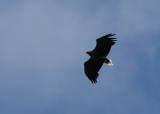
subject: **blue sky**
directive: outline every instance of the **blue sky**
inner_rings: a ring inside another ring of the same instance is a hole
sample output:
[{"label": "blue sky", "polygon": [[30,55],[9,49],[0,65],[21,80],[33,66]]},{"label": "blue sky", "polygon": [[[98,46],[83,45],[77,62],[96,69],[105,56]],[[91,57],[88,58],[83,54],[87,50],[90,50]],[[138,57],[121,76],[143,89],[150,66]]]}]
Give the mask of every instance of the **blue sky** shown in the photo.
[{"label": "blue sky", "polygon": [[[160,112],[159,105],[160,107],[160,68],[159,64],[160,52],[159,54],[160,46],[160,21],[160,13],[159,0],[73,0],[13,0],[0,0],[0,7],[0,73],[0,113],[3,114],[159,114]],[[98,84],[92,84],[85,75],[83,69],[84,69],[83,64],[89,57],[84,51],[94,49],[96,42],[96,38],[100,37],[109,33],[115,33],[118,40],[116,44],[112,49],[108,57],[112,59],[114,66],[110,67],[106,65],[103,66],[99,73]]]}]

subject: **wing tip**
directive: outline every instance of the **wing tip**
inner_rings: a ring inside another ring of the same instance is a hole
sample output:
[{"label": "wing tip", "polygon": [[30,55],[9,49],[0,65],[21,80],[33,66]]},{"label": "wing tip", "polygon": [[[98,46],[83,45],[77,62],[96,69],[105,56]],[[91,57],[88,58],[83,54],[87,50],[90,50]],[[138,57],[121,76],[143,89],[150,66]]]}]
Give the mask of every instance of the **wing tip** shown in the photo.
[{"label": "wing tip", "polygon": [[116,42],[117,40],[117,38],[110,38],[110,40],[112,43],[113,46]]},{"label": "wing tip", "polygon": [[93,83],[91,84],[96,84],[97,82],[97,80],[89,80]]},{"label": "wing tip", "polygon": [[88,78],[92,83],[92,84],[96,84],[97,82],[97,78],[99,74],[98,73],[94,74],[86,72],[85,73]]},{"label": "wing tip", "polygon": [[88,79],[93,83],[91,84],[96,84],[97,82],[97,77],[99,76],[95,75],[97,76],[88,76],[87,74]]},{"label": "wing tip", "polygon": [[115,35],[117,34],[113,34],[111,33],[104,36],[107,36],[108,38]]}]

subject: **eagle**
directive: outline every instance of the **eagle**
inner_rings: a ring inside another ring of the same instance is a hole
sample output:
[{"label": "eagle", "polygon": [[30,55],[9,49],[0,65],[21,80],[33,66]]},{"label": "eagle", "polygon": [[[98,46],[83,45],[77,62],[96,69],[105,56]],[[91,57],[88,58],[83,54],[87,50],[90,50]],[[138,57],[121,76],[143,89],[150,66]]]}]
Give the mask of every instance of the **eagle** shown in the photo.
[{"label": "eagle", "polygon": [[92,83],[97,83],[97,78],[99,74],[98,73],[101,68],[103,64],[104,63],[108,64],[110,66],[114,65],[112,64],[112,60],[111,59],[107,59],[106,57],[109,53],[111,49],[111,47],[115,44],[117,40],[116,39],[118,38],[110,38],[116,34],[114,34],[110,33],[110,34],[103,36],[97,39],[96,40],[96,47],[91,51],[86,51],[84,52],[90,56],[90,59],[84,63],[84,71],[86,75]]}]

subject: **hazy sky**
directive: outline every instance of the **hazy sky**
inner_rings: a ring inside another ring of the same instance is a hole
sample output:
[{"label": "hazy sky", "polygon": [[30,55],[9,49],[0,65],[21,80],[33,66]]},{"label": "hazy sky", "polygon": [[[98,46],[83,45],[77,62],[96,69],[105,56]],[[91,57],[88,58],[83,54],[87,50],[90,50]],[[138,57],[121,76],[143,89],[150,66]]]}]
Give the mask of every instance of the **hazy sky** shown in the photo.
[{"label": "hazy sky", "polygon": [[[160,114],[160,68],[159,64],[160,52],[160,1],[158,0],[11,0],[1,0],[0,3],[0,114]],[[96,42],[96,38],[100,37],[109,33],[115,33],[118,39],[117,43],[113,47],[108,57],[112,59],[114,66],[112,67],[104,65],[100,71],[97,84],[92,84],[84,74],[84,62],[90,58],[84,51],[94,49]]]}]

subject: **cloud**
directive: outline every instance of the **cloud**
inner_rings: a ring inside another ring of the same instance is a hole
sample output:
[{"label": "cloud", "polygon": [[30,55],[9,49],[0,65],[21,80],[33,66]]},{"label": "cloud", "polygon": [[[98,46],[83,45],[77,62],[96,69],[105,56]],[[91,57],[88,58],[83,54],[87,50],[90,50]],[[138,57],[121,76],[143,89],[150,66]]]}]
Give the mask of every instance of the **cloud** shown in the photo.
[{"label": "cloud", "polygon": [[[158,105],[159,107],[159,91],[158,93],[159,81],[158,74],[159,68],[156,62],[159,56],[158,52],[159,48],[158,37],[159,39],[159,20],[160,16],[158,12],[159,7],[157,7],[158,1],[128,1],[124,0],[120,1],[71,1],[34,1],[17,1],[13,2],[1,1],[2,5],[1,9],[0,27],[1,33],[0,50],[1,54],[0,59],[1,66],[0,75],[0,91],[1,101],[0,105],[2,108],[1,113],[70,113],[68,114],[77,113],[94,113],[108,113],[113,114],[118,113],[141,113],[155,113],[159,112]],[[110,53],[109,58],[112,58],[114,65],[113,67],[103,66],[100,72],[100,76],[96,85],[92,85],[85,76],[83,72],[83,62],[90,58],[82,52],[93,49],[95,45],[95,39],[110,32],[117,34],[118,41]]]}]

